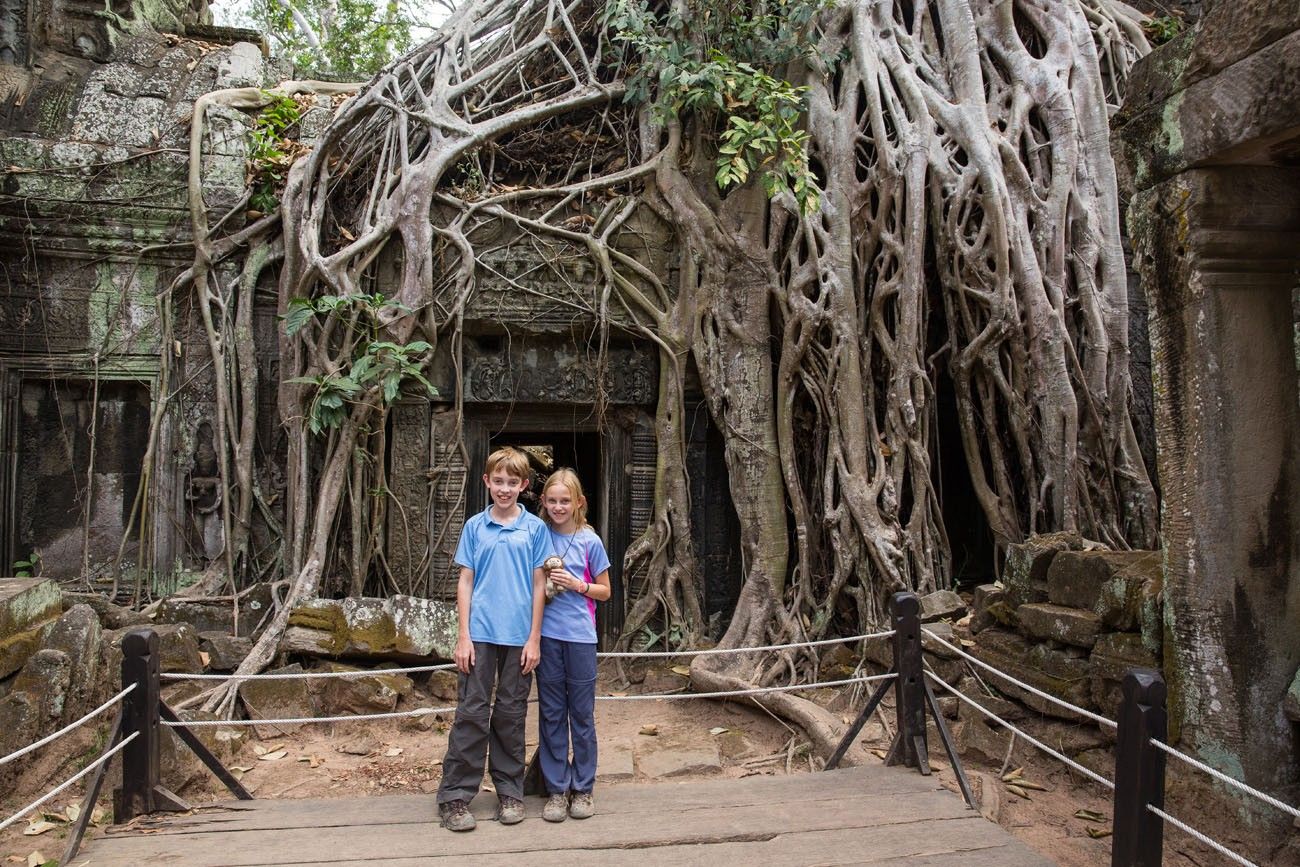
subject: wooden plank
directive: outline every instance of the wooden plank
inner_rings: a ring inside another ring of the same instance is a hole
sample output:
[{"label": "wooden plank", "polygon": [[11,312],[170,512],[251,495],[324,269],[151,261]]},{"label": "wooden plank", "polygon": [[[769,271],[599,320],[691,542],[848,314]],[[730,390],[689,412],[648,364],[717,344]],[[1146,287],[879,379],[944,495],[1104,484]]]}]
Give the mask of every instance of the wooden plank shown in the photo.
[{"label": "wooden plank", "polygon": [[[231,807],[189,816],[160,818],[139,830],[110,833],[87,843],[77,861],[103,867],[164,863],[177,867],[263,867],[267,865],[436,865],[472,857],[475,864],[516,866],[522,857],[541,867],[580,867],[584,865],[681,864],[860,864],[948,867],[1041,867],[1050,863],[965,806],[958,797],[911,771],[872,766],[815,774],[667,784],[635,784],[603,787],[598,794],[599,813],[589,820],[551,824],[540,821],[541,798],[525,799],[530,817],[523,827],[507,827],[485,820],[473,834],[455,834],[436,827],[433,796],[395,796],[354,799],[235,802]],[[485,793],[474,804],[475,813],[486,819],[496,809],[495,796]]]},{"label": "wooden plank", "polygon": [[[872,766],[790,776],[755,776],[740,781],[729,779],[672,783],[611,785],[597,789],[597,810],[627,816],[657,811],[660,801],[671,800],[677,811],[703,807],[772,804],[798,798],[884,798],[902,794],[941,791],[937,783],[909,770]],[[395,795],[360,799],[301,799],[278,801],[230,802],[189,815],[160,815],[146,827],[154,834],[192,833],[216,829],[251,830],[262,828],[321,828],[368,824],[422,824],[430,821],[437,808],[432,795]],[[478,818],[492,818],[496,808],[495,796],[482,792],[471,807]],[[527,798],[526,815],[540,817],[543,799]]]},{"label": "wooden plank", "polygon": [[473,834],[456,834],[438,829],[431,820],[421,825],[378,824],[326,829],[259,829],[233,834],[213,832],[163,836],[157,835],[114,838],[95,850],[97,855],[133,859],[136,864],[178,857],[181,853],[202,850],[184,863],[202,867],[234,867],[268,861],[287,852],[310,861],[360,860],[382,852],[389,858],[480,855],[559,848],[620,849],[726,841],[745,842],[770,840],[785,830],[816,831],[871,827],[874,831],[926,841],[943,839],[936,832],[944,823],[979,826],[987,823],[954,798],[932,793],[899,795],[877,802],[872,809],[863,809],[864,800],[794,800],[773,804],[716,807],[712,809],[672,810],[672,799],[665,799],[661,812],[641,814],[635,822],[615,813],[602,814],[589,820],[552,824],[531,820],[523,829],[484,822]]}]

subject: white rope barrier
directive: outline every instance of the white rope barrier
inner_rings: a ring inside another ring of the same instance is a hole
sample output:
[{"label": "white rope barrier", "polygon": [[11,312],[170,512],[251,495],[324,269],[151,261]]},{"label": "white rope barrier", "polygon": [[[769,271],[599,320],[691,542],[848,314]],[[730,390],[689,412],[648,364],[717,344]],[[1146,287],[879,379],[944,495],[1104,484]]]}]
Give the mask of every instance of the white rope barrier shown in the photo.
[{"label": "white rope barrier", "polygon": [[209,720],[198,720],[174,722],[164,720],[160,722],[161,726],[178,728],[207,727],[217,726],[222,727],[242,727],[264,725],[278,725],[323,723],[415,717],[455,711],[456,706],[440,708],[417,708],[406,711],[382,713],[323,717],[310,717],[279,719]]},{"label": "white rope barrier", "polygon": [[1116,787],[1114,783],[1029,735],[1017,727],[1007,722],[974,701],[944,681],[932,672],[928,671],[923,672],[959,699],[1000,724],[1028,742],[1079,772],[1112,790]]},{"label": "white rope barrier", "polygon": [[598,652],[597,657],[603,659],[626,658],[662,658],[749,653],[849,643],[893,636],[896,632],[890,631],[858,635],[840,638],[752,647],[728,648],[715,648],[696,650],[653,652]]},{"label": "white rope barrier", "polygon": [[1166,744],[1155,739],[1151,739],[1151,744],[1167,754],[1176,758],[1205,773],[1294,817],[1300,818],[1300,810],[1246,784],[1233,778],[1214,768],[1193,758]]},{"label": "white rope barrier", "polygon": [[136,688],[136,684],[132,683],[107,701],[78,720],[51,734],[0,759],[0,766],[7,764],[55,740],[90,720],[118,703]]},{"label": "white rope barrier", "polygon": [[1149,803],[1147,809],[1167,823],[1172,825],[1197,840],[1244,867],[1259,867],[1255,863],[1248,860],[1214,840]]},{"label": "white rope barrier", "polygon": [[1015,685],[1020,688],[1102,725],[1117,729],[1118,725],[1116,722],[1038,689],[982,661],[958,647],[946,641],[928,629],[922,629],[924,634],[969,661]]},{"label": "white rope barrier", "polygon": [[879,675],[816,683],[702,693],[689,692],[660,694],[616,696],[610,695],[596,697],[596,701],[628,701],[667,700],[728,697],[803,690],[827,687],[831,687],[893,679],[898,676],[893,673]]},{"label": "white rope barrier", "polygon": [[37,800],[16,812],[7,819],[0,823],[0,830],[7,828],[25,815],[58,795],[104,763],[138,736],[138,731],[131,734],[82,770],[59,786],[43,795]]},{"label": "white rope barrier", "polygon": [[164,673],[160,675],[160,680],[173,681],[205,680],[234,681],[256,680],[265,681],[308,679],[353,678],[412,673],[417,673],[456,669],[453,663],[446,664],[366,670],[326,672],[297,672],[241,675],[231,674]]}]

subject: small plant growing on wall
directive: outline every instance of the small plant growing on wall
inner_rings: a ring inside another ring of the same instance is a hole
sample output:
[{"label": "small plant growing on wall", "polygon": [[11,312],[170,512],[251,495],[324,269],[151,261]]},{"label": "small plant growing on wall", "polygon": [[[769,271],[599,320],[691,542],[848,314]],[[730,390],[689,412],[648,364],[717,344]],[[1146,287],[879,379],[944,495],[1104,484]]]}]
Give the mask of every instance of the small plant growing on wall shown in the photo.
[{"label": "small plant growing on wall", "polygon": [[289,166],[306,149],[288,136],[300,119],[302,113],[299,104],[290,97],[266,93],[269,103],[258,115],[249,136],[251,143],[246,180],[253,191],[249,203],[256,216],[274,211],[279,205],[279,192],[283,186]]},{"label": "small plant growing on wall", "polygon": [[36,577],[39,573],[41,558],[40,553],[34,551],[25,559],[15,561],[13,565],[15,577],[24,578]]}]

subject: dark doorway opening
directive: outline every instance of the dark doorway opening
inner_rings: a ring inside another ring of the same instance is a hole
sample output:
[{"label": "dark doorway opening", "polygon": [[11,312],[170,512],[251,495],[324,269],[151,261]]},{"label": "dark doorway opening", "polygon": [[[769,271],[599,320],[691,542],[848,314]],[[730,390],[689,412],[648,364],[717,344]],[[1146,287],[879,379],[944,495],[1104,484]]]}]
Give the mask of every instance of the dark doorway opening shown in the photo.
[{"label": "dark doorway opening", "polygon": [[985,515],[976,497],[962,440],[954,384],[946,369],[940,369],[936,380],[937,441],[934,460],[937,465],[942,516],[951,548],[953,584],[958,589],[968,589],[995,580],[996,552],[993,536]]},{"label": "dark doorway opening", "polygon": [[723,436],[712,420],[705,404],[701,400],[691,412],[688,433],[687,466],[690,479],[692,538],[699,564],[703,608],[709,636],[716,641],[726,632],[739,597],[743,579],[740,551],[740,526],[731,497]]}]

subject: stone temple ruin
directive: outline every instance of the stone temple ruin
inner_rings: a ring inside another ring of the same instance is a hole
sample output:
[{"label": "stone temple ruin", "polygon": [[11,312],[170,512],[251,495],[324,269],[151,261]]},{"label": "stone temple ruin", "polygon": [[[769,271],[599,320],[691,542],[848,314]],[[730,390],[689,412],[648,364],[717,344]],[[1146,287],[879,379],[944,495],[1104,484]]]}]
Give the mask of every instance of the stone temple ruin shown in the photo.
[{"label": "stone temple ruin", "polygon": [[[998,584],[976,589],[969,626],[980,654],[1071,701],[1111,713],[1117,679],[1128,664],[1157,665],[1171,682],[1173,734],[1204,758],[1294,802],[1300,799],[1300,438],[1300,7],[1291,0],[1186,4],[1201,14],[1195,25],[1140,63],[1112,131],[1128,207],[1138,345],[1149,321],[1153,448],[1163,509],[1163,554],[1087,551],[1084,540],[1047,537],[1012,547]],[[223,547],[213,423],[214,386],[203,326],[193,305],[178,304],[171,345],[164,345],[156,298],[190,259],[187,177],[198,170],[208,213],[224,214],[243,194],[252,115],[214,105],[196,166],[190,162],[190,117],[199,96],[229,88],[274,86],[294,72],[268,56],[259,33],[207,26],[203,4],[0,1],[0,563],[40,559],[40,574],[129,595],[135,581],[165,596],[175,575],[201,571]],[[601,636],[612,641],[636,577],[621,575],[622,554],[650,520],[654,487],[656,356],[630,338],[612,335],[607,382],[584,375],[591,322],[571,296],[590,282],[581,265],[550,261],[550,251],[515,247],[504,239],[468,315],[464,378],[465,429],[458,434],[446,398],[406,400],[392,415],[391,489],[405,519],[384,542],[398,596],[447,600],[452,593],[451,553],[461,521],[485,503],[468,473],[496,445],[524,446],[545,466],[574,465],[592,490],[593,518],[614,562],[614,604],[602,607]],[[83,650],[138,619],[90,594],[59,596],[40,581],[13,584],[0,623],[0,726],[21,744],[106,691],[114,660]],[[742,573],[720,436],[699,401],[687,424],[692,506],[708,616],[725,619],[739,594]],[[252,542],[269,574],[274,568],[272,525],[283,517],[285,443],[278,416],[279,306],[273,281],[259,287],[247,345],[259,368],[257,443],[262,503]],[[156,613],[180,670],[235,661],[269,601],[249,597],[235,619],[179,604]],[[287,639],[295,652],[325,657],[354,655],[370,638],[346,637],[368,608],[336,602],[300,616]],[[155,443],[149,440],[161,354],[175,360],[172,397]],[[658,226],[646,224],[643,256],[667,274],[674,254]],[[300,121],[299,140],[309,147],[328,122],[333,106],[323,98]],[[1003,747],[994,730],[966,725],[966,746],[993,753]],[[141,482],[153,487],[157,507],[131,526]],[[443,358],[430,377],[443,395],[453,394],[453,371]],[[162,454],[155,477],[141,480],[142,454]],[[51,682],[68,684],[67,705],[36,687]],[[611,408],[600,425],[591,408],[599,390]],[[1095,737],[1078,744],[1080,753],[1108,747]],[[523,278],[540,290],[524,296],[511,288]]]}]

